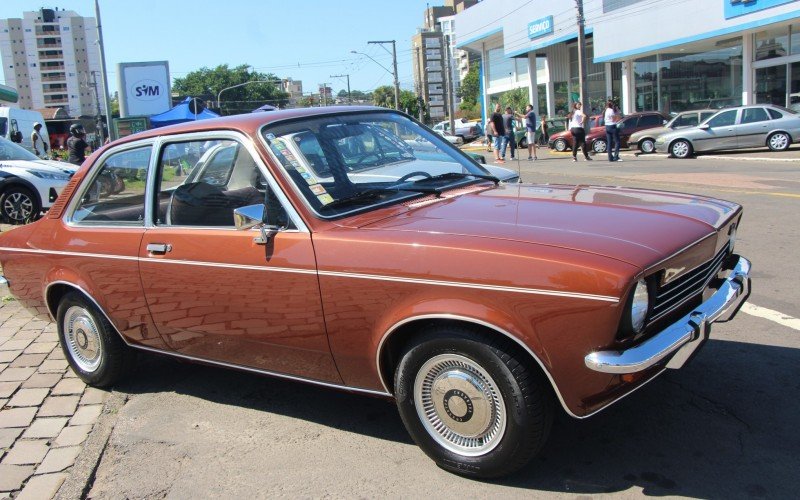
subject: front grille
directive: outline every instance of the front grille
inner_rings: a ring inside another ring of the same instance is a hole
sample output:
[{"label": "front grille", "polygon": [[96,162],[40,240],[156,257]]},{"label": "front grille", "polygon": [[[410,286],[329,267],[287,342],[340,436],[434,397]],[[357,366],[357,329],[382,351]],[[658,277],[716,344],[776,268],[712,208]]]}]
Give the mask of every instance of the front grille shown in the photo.
[{"label": "front grille", "polygon": [[657,288],[653,307],[650,318],[651,322],[657,320],[673,311],[689,300],[701,294],[705,288],[719,271],[728,252],[728,243],[715,255],[717,256],[673,281]]}]

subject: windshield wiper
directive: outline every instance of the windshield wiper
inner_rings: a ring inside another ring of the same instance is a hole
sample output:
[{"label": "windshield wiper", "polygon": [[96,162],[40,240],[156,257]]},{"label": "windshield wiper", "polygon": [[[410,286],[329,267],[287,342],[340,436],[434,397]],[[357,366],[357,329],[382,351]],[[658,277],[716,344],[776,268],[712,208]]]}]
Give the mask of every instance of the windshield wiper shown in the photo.
[{"label": "windshield wiper", "polygon": [[350,196],[337,199],[321,207],[322,208],[333,208],[339,206],[346,205],[358,202],[369,201],[377,199],[387,193],[396,193],[400,191],[407,191],[421,193],[426,193],[441,194],[442,190],[438,188],[426,187],[416,187],[411,186],[399,188],[373,188],[364,190]]},{"label": "windshield wiper", "polygon": [[425,183],[438,180],[442,180],[452,178],[458,178],[473,177],[492,181],[496,184],[498,184],[502,181],[497,177],[492,175],[482,174],[467,173],[457,172],[449,172],[447,173],[441,174],[426,178],[415,181],[414,184],[421,183]]}]

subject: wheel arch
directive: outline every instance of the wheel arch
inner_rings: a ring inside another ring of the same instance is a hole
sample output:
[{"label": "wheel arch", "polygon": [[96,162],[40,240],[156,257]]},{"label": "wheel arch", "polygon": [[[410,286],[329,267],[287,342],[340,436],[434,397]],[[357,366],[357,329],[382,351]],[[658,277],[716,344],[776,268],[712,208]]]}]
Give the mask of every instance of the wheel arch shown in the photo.
[{"label": "wheel arch", "polygon": [[376,368],[382,385],[387,393],[394,395],[394,371],[406,346],[425,335],[425,328],[435,324],[463,325],[477,331],[488,338],[499,337],[509,341],[511,345],[531,361],[531,365],[540,371],[548,380],[552,391],[559,401],[563,410],[573,417],[582,418],[569,409],[551,374],[539,356],[516,336],[505,329],[479,319],[464,316],[449,314],[426,314],[406,318],[394,324],[385,332],[378,345],[376,356]]},{"label": "wheel arch", "polygon": [[20,186],[30,190],[38,203],[39,207],[42,207],[42,200],[38,189],[30,182],[25,179],[15,176],[4,178],[0,185],[0,197],[11,187]]},{"label": "wheel arch", "polygon": [[789,131],[784,129],[775,129],[777,130],[773,130],[768,133],[765,142],[765,146],[769,146],[769,139],[774,135],[778,133],[782,133],[786,134],[789,138],[789,143],[790,145],[796,143],[795,139]]},{"label": "wheel arch", "polygon": [[130,345],[105,310],[91,294],[82,287],[72,282],[64,280],[56,280],[48,283],[45,288],[43,295],[46,307],[53,321],[57,323],[58,306],[61,300],[65,296],[70,292],[75,291],[81,294],[95,306],[105,318],[126,345]]}]

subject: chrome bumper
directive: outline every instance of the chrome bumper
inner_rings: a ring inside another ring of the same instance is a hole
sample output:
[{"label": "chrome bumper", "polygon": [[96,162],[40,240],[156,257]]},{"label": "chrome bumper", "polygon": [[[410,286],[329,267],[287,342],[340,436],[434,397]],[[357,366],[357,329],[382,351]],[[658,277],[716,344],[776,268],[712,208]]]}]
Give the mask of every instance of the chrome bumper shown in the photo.
[{"label": "chrome bumper", "polygon": [[585,363],[588,368],[602,373],[623,374],[639,372],[652,367],[667,357],[671,356],[665,367],[674,369],[681,368],[696,350],[708,338],[711,323],[730,321],[750,294],[750,262],[743,257],[735,256],[736,262],[725,281],[713,295],[690,313],[638,346],[622,351],[600,351],[591,353],[585,357]]}]

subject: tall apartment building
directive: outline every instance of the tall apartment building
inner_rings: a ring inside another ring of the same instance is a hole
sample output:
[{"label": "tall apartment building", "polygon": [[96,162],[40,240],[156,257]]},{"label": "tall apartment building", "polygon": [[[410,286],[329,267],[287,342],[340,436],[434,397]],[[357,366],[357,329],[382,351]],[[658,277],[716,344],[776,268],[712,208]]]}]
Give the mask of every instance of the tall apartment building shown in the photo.
[{"label": "tall apartment building", "polygon": [[92,17],[82,17],[73,11],[43,8],[38,11],[23,12],[23,18],[0,19],[0,57],[6,84],[17,89],[19,96],[18,106],[27,109],[52,109],[61,108],[73,117],[97,114],[97,105],[93,84],[96,79],[101,111],[105,108],[101,83],[99,55],[95,41],[97,37],[96,20]]},{"label": "tall apartment building", "polygon": [[429,116],[433,121],[442,120],[447,114],[446,98],[447,84],[446,50],[451,60],[450,73],[454,90],[454,104],[458,104],[457,94],[461,80],[468,70],[468,57],[456,48],[454,15],[478,3],[478,0],[445,0],[444,6],[426,8],[423,26],[412,38],[412,68],[416,91],[427,104]]},{"label": "tall apartment building", "polygon": [[296,107],[303,94],[302,81],[298,80],[294,80],[291,78],[284,78],[281,82],[281,90],[289,95],[288,107]]}]

